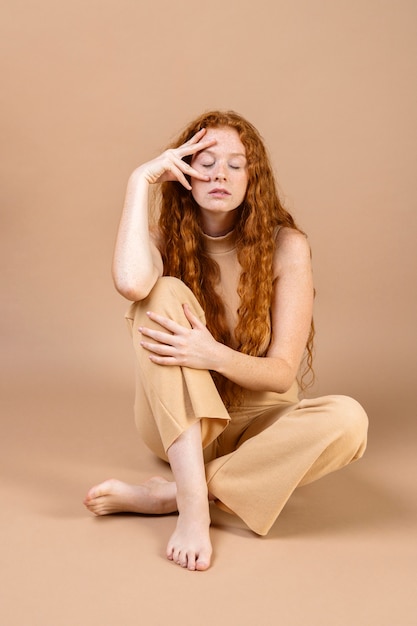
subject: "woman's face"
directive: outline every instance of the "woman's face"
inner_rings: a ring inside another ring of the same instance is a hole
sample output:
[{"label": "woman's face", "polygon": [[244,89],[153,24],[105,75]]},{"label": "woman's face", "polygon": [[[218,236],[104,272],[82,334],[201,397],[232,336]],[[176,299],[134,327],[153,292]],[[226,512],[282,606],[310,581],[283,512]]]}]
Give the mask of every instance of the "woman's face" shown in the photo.
[{"label": "woman's face", "polygon": [[206,181],[192,179],[192,196],[202,211],[203,216],[212,217],[222,215],[232,217],[231,213],[235,212],[242,203],[246,193],[248,182],[247,162],[245,148],[241,141],[238,133],[235,129],[228,127],[208,128],[203,140],[210,139],[216,140],[214,145],[194,155],[191,163],[192,167],[210,178]]}]

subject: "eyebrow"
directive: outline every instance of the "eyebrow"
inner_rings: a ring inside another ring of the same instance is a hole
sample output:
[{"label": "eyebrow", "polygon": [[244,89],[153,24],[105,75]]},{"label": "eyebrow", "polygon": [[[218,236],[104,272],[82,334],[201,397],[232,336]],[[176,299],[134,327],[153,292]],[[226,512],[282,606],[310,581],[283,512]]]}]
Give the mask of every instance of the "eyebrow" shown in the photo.
[{"label": "eyebrow", "polygon": [[[246,159],[246,155],[243,153],[231,153],[227,156],[232,157],[242,157]],[[203,150],[199,153],[196,154],[202,154],[206,153],[211,155],[213,156],[217,156],[215,155],[217,154],[209,149],[205,149],[207,150]]]}]

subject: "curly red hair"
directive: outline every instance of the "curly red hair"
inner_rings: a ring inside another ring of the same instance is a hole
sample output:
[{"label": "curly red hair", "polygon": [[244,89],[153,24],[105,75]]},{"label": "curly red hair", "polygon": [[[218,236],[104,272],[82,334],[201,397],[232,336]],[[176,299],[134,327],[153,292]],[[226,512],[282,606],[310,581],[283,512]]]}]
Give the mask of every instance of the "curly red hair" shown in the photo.
[{"label": "curly red hair", "polygon": [[[261,136],[254,126],[234,111],[212,111],[202,115],[188,125],[171,147],[178,147],[190,139],[199,129],[226,127],[235,129],[246,151],[248,182],[246,194],[239,211],[235,228],[237,256],[242,269],[238,289],[240,304],[238,311],[238,322],[234,332],[239,351],[252,356],[264,356],[270,336],[270,310],[273,291],[273,260],[278,226],[283,226],[299,230],[293,218],[280,202],[271,165]],[[231,346],[232,338],[226,324],[224,304],[216,293],[215,285],[219,278],[219,268],[216,262],[210,258],[204,248],[198,207],[189,191],[179,183],[170,182],[161,184],[161,201],[159,223],[160,244],[165,275],[175,276],[182,280],[193,292],[204,309],[209,330],[217,340]],[[228,405],[238,402],[239,389],[229,381],[213,375],[224,400]],[[312,371],[312,346],[314,329],[313,322],[306,348],[306,370]]]}]

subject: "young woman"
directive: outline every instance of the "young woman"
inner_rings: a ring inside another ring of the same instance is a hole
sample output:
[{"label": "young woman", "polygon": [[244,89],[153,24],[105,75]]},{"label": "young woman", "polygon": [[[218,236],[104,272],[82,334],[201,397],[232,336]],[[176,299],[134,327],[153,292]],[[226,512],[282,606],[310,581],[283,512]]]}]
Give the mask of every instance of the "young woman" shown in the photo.
[{"label": "young woman", "polygon": [[[157,476],[138,486],[111,479],[90,489],[84,503],[96,516],[125,511],[152,514],[180,513],[166,551],[168,559],[190,570],[207,570],[211,557],[209,502],[237,515],[257,534],[266,535],[295,488],[308,483],[362,456],[366,445],[367,417],[360,404],[343,395],[299,400],[297,377],[303,362],[311,369],[313,328],[312,313],[314,295],[309,244],[279,200],[272,172],[260,134],[252,125],[235,112],[208,112],[190,124],[171,148],[132,172],[118,233],[113,266],[114,283],[119,292],[133,303],[126,314],[137,358],[136,424],[146,444],[172,467],[173,482]],[[149,187],[161,185],[160,217],[157,228],[151,227],[148,216]]]}]

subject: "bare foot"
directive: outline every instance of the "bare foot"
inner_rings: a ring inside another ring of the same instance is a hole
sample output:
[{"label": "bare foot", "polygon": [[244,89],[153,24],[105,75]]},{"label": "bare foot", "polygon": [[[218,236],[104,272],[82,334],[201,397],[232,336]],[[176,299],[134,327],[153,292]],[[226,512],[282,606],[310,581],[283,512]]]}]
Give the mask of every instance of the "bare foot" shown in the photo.
[{"label": "bare foot", "polygon": [[84,500],[85,506],[97,516],[125,512],[148,514],[167,514],[177,511],[176,496],[176,484],[161,477],[154,477],[141,485],[132,485],[115,479],[111,479],[91,488]]},{"label": "bare foot", "polygon": [[203,571],[209,568],[212,554],[212,547],[209,534],[210,520],[207,501],[199,504],[194,501],[188,505],[182,506],[177,523],[176,529],[171,537],[167,547],[167,555],[168,559],[187,569]]}]

